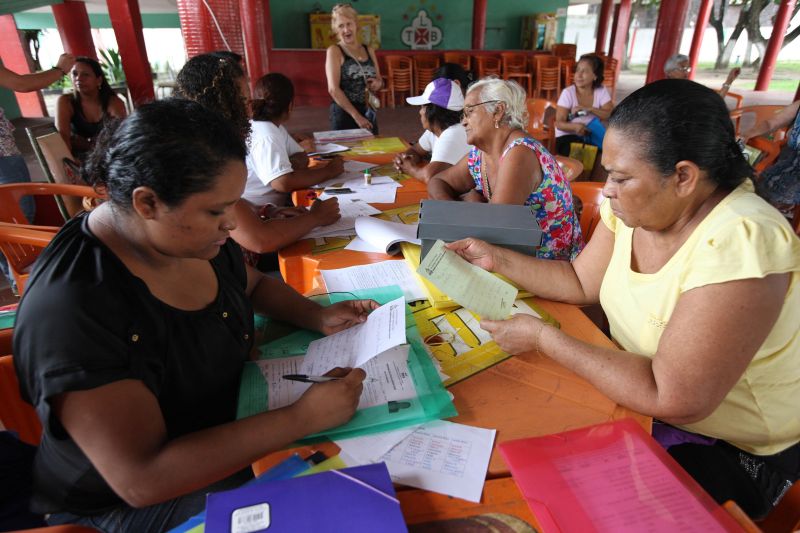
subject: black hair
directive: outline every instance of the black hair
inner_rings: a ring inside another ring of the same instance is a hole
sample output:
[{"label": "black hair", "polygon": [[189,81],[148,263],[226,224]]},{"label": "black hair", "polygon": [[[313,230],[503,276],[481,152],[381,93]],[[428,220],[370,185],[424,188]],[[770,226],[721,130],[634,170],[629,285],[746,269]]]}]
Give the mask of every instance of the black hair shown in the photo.
[{"label": "black hair", "polygon": [[217,112],[229,120],[233,125],[239,136],[244,140],[248,138],[250,129],[246,97],[240,93],[239,81],[245,74],[240,62],[234,59],[229,52],[214,52],[195,56],[187,62],[178,74],[176,80],[177,84],[176,95],[200,103],[207,109]]},{"label": "black hair", "polygon": [[753,171],[736,143],[734,129],[725,103],[715,91],[693,81],[681,79],[664,79],[646,85],[625,98],[613,111],[609,120],[609,129],[618,129],[640,145],[642,157],[665,176],[675,173],[675,165],[682,160],[691,161],[708,174],[709,179],[724,187],[732,189],[739,185],[745,178],[753,176]]},{"label": "black hair", "polygon": [[271,73],[263,76],[257,81],[254,91],[254,98],[252,102],[252,109],[253,119],[257,121],[271,121],[281,116],[289,109],[294,97],[294,88],[290,79],[281,73]]},{"label": "black hair", "polygon": [[242,55],[232,51],[226,50],[218,50],[209,53],[209,55],[224,59],[228,59],[233,61],[237,63],[242,63],[243,59]]},{"label": "black hair", "polygon": [[[90,67],[94,75],[102,79],[99,91],[99,97],[103,113],[105,116],[109,103],[115,94],[104,74],[101,64],[96,60],[90,57],[84,56],[79,56],[74,59],[76,63],[80,62]],[[81,103],[81,97],[79,92],[74,87],[72,97],[73,107],[78,110]]]},{"label": "black hair", "polygon": [[142,105],[125,120],[111,123],[103,129],[83,168],[83,178],[95,187],[106,191],[109,199],[114,205],[126,209],[131,206],[133,191],[138,187],[145,186],[151,188],[161,200],[170,206],[178,206],[190,195],[211,189],[223,166],[231,161],[244,161],[246,153],[245,143],[236,133],[228,120],[195,102],[183,99],[171,98]]},{"label": "black hair", "polygon": [[463,94],[466,95],[466,91],[468,87],[474,80],[474,75],[470,72],[467,71],[457,63],[443,63],[436,71],[432,79],[444,78],[459,82]]},{"label": "black hair", "polygon": [[462,115],[462,111],[453,111],[435,104],[424,104],[425,116],[427,121],[431,126],[436,125],[443,131],[455,124],[460,123]]},{"label": "black hair", "polygon": [[604,62],[597,54],[584,54],[579,58],[578,62],[583,61],[589,62],[594,75],[595,75],[595,79],[592,84],[593,89],[601,86],[604,80]]}]

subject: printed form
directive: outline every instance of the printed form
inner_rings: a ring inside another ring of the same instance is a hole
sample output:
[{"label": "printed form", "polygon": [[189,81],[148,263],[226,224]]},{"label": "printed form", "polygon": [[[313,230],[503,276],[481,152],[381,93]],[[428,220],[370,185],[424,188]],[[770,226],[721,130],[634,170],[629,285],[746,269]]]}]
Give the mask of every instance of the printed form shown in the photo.
[{"label": "printed form", "polygon": [[443,241],[437,240],[419,266],[417,273],[430,281],[438,288],[460,305],[472,311],[481,317],[492,320],[502,320],[508,318],[518,292],[516,288],[488,272],[468,262],[454,252],[446,248]]},{"label": "printed form", "polygon": [[328,292],[346,292],[355,289],[371,289],[395,284],[401,288],[407,302],[427,299],[423,289],[406,261],[390,260],[370,264],[338,269],[320,271],[325,283]]},{"label": "printed form", "polygon": [[[358,410],[378,405],[384,405],[390,401],[400,401],[416,397],[416,391],[408,367],[408,357],[409,345],[401,345],[390,349],[366,362],[362,367],[368,375],[363,384],[363,391],[359,401]],[[267,384],[269,410],[287,406],[297,401],[312,384],[282,379],[283,375],[300,373],[304,356],[276,359],[267,359],[256,361]]]},{"label": "printed form", "polygon": [[[496,431],[443,421],[434,421],[421,425],[409,434],[408,428],[379,434],[336,441],[345,456],[345,463],[348,459],[358,464],[364,464],[382,461],[386,463],[392,480],[399,483],[461,498],[479,503],[495,437]],[[370,450],[385,450],[393,438],[398,443],[386,453],[376,457]]]},{"label": "printed form", "polygon": [[400,297],[380,307],[369,314],[367,321],[329,336],[311,342],[307,353],[304,359],[300,373],[311,375],[321,375],[335,367],[360,367],[380,353],[406,342],[405,329],[405,299]]}]

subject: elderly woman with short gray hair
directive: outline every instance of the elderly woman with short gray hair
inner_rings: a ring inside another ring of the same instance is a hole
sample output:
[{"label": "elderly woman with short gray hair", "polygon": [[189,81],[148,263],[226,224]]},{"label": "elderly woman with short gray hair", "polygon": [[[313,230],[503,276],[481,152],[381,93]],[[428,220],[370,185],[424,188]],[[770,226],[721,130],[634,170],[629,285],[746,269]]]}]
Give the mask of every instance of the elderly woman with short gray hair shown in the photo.
[{"label": "elderly woman with short gray hair", "polygon": [[428,191],[431,198],[442,200],[457,200],[506,204],[529,205],[543,233],[542,241],[537,250],[537,257],[551,259],[572,260],[578,255],[584,244],[578,219],[574,210],[570,186],[554,157],[524,130],[527,123],[526,92],[516,82],[486,77],[470,86],[465,99],[462,120],[467,136],[467,143],[473,146],[469,153],[455,165],[432,177],[428,184]]}]

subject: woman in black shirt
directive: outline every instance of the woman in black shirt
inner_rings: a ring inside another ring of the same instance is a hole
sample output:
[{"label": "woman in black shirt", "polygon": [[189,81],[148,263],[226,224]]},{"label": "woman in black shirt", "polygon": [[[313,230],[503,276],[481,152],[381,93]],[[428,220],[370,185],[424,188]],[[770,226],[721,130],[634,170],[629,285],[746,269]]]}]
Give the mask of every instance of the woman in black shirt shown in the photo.
[{"label": "woman in black shirt", "polygon": [[236,224],[232,209],[245,185],[245,146],[228,122],[192,101],[170,100],[144,105],[115,130],[104,133],[103,148],[92,153],[86,172],[107,190],[109,200],[91,213],[71,220],[40,256],[20,305],[14,344],[15,363],[23,395],[35,406],[45,430],[34,468],[34,511],[50,514],[49,523],[79,523],[110,531],[158,531],[172,528],[204,508],[203,489],[244,469],[254,460],[309,434],[346,422],[356,410],[364,376],[363,370],[335,370],[345,379],[312,386],[295,405],[235,421],[236,397],[242,366],[253,346],[253,310],[327,335],[363,321],[375,302],[360,301],[324,308],[306,299],[281,282],[244,266],[239,248],[227,237]]}]

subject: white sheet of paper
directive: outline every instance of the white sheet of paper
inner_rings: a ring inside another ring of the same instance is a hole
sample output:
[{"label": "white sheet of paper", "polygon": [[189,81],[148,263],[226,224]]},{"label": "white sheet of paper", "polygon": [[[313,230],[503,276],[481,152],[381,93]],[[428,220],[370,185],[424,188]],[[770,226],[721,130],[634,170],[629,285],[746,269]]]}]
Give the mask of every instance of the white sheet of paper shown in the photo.
[{"label": "white sheet of paper", "polygon": [[388,453],[396,446],[422,425],[415,425],[393,430],[369,435],[361,437],[357,437],[334,441],[340,448],[340,453],[348,466],[355,466],[374,463],[381,461],[381,457]]},{"label": "white sheet of paper", "polygon": [[328,292],[346,292],[355,289],[369,289],[393,285],[397,285],[402,289],[406,301],[409,302],[426,299],[426,295],[422,287],[405,260],[390,260],[364,265],[332,270],[320,270]]},{"label": "white sheet of paper", "polygon": [[341,142],[349,140],[354,140],[366,138],[372,138],[373,134],[368,130],[363,128],[358,129],[340,130],[317,131],[313,133],[315,143],[337,142]]},{"label": "white sheet of paper", "polygon": [[321,375],[335,367],[359,367],[380,353],[406,342],[405,329],[405,299],[401,296],[371,312],[366,322],[309,343],[309,348],[302,365],[301,373],[311,375]]},{"label": "white sheet of paper", "polygon": [[360,241],[354,245],[345,247],[345,249],[383,253],[394,255],[400,252],[399,242],[408,242],[421,245],[421,241],[416,237],[418,224],[406,224],[369,217],[359,217],[355,223],[355,229]]},{"label": "white sheet of paper", "polygon": [[362,464],[381,461],[385,462],[393,481],[399,483],[465,499],[474,502],[480,501],[496,431],[443,421],[434,421],[422,425],[392,448],[389,452],[378,458],[358,456],[364,450],[370,450],[376,440],[375,447],[392,440],[392,436],[383,434],[358,437],[348,441],[363,440],[356,444],[346,441],[336,441],[348,455]]},{"label": "white sheet of paper", "polygon": [[374,163],[365,162],[353,160],[345,160],[344,163],[344,172],[354,172],[363,173],[364,170],[368,168],[372,168],[376,166]]},{"label": "white sheet of paper", "polygon": [[484,270],[471,264],[444,246],[444,242],[438,239],[420,264],[417,273],[429,280],[437,287],[460,305],[474,312],[481,317],[493,320],[502,320],[508,318],[518,292],[515,287]]},{"label": "white sheet of paper", "polygon": [[309,153],[308,156],[317,155],[321,155],[330,154],[347,151],[349,148],[343,145],[338,144],[334,143],[315,143],[315,151]]},{"label": "white sheet of paper", "polygon": [[339,203],[341,218],[336,222],[327,226],[320,226],[315,228],[303,237],[304,239],[322,237],[355,235],[355,220],[359,217],[380,213],[380,211],[365,202],[346,199],[339,197]]},{"label": "white sheet of paper", "polygon": [[[408,368],[409,345],[401,345],[390,349],[367,361],[362,367],[367,375],[359,402],[358,409],[385,404],[390,401],[399,401],[416,397],[416,390]],[[303,355],[288,358],[267,359],[256,361],[267,384],[268,398],[268,409],[273,410],[294,403],[312,384],[282,379],[283,375],[301,373]]]}]

